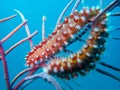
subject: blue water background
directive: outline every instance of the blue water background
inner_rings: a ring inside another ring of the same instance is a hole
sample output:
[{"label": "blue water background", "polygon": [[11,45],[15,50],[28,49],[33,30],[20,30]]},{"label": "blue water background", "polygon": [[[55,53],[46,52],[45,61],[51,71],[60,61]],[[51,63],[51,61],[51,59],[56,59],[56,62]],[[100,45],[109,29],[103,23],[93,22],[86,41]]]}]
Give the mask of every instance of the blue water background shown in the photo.
[{"label": "blue water background", "polygon": [[[12,9],[17,9],[21,11],[24,15],[28,22],[27,24],[29,25],[30,31],[32,33],[36,30],[40,31],[39,32],[33,39],[34,45],[36,45],[42,40],[41,31],[42,17],[44,14],[47,18],[47,21],[45,22],[46,36],[47,37],[53,30],[55,26],[57,20],[60,14],[64,8],[70,0],[0,0],[0,19],[1,19],[17,13]],[[73,80],[79,83],[82,86],[77,86],[72,80],[68,81],[66,81],[70,86],[74,88],[74,90],[120,90],[120,82],[117,81],[113,79],[103,75],[94,70],[84,77],[79,76],[78,78],[74,79]],[[29,43],[28,41],[16,48],[6,56],[8,67],[11,82],[15,75],[26,68],[24,58],[27,53],[30,50]],[[101,60],[109,64],[117,67],[120,68],[120,40],[113,40],[109,38],[107,40],[106,46],[106,50]],[[0,24],[0,40],[4,37],[10,32],[18,25],[22,22],[22,21],[19,15],[18,16],[8,21],[1,23]],[[50,84],[41,79],[38,80],[31,84],[26,88],[23,90],[55,90],[53,86]],[[4,49],[7,50],[7,49],[18,41],[27,36],[25,32],[25,28],[23,27],[9,39],[3,44]],[[120,26],[120,17],[112,17],[108,19],[109,23],[109,30],[118,26]],[[0,63],[0,90],[6,90],[6,87],[4,79],[3,68],[1,60]],[[99,0],[86,0],[85,2],[85,6],[95,6],[99,4]],[[98,64],[97,67],[112,73],[120,77],[120,73],[114,71],[110,69],[103,67]],[[70,88],[66,86],[63,80],[56,78],[62,87],[63,86],[66,90],[70,90]],[[111,36],[116,37],[120,37],[120,30],[113,32],[110,33]],[[103,7],[104,7],[114,0],[104,0]],[[66,12],[65,16],[68,16],[72,8],[71,6],[70,9]],[[78,44],[75,45],[71,47],[73,48],[73,49],[78,50]],[[112,11],[113,13],[120,10],[120,8],[116,8],[116,9]],[[78,8],[80,11],[81,6]]]}]

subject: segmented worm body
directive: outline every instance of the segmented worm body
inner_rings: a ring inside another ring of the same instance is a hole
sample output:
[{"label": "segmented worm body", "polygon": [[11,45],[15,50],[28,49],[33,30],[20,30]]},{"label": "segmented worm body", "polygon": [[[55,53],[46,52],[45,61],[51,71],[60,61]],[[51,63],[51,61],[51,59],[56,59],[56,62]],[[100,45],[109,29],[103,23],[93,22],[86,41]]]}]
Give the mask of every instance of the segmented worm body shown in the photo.
[{"label": "segmented worm body", "polygon": [[100,60],[101,56],[103,53],[105,49],[105,44],[106,40],[105,40],[108,36],[109,35],[107,31],[106,30],[107,27],[106,22],[106,16],[104,15],[105,16],[100,18],[102,19],[100,20],[93,26],[91,31],[90,32],[90,36],[89,34],[87,41],[86,39],[86,44],[84,45],[83,46],[78,52],[69,56],[67,57],[69,58],[58,58],[54,59],[43,68],[43,71],[50,74],[55,75],[64,79],[69,79],[75,77],[77,77],[79,73],[81,75],[86,75],[88,71],[89,72],[92,69],[94,69],[97,61]]},{"label": "segmented worm body", "polygon": [[[59,51],[65,49],[62,47],[66,47],[70,44],[82,37],[82,36],[87,30],[86,28],[84,31],[83,27],[94,17],[98,14],[100,10],[99,7],[93,7],[89,9],[90,8],[86,7],[84,8],[79,12],[76,11],[68,17],[66,17],[62,23],[57,26],[57,28],[55,28],[54,32],[50,35],[49,36],[49,37],[45,39],[41,42],[40,43],[40,44],[34,47],[33,50],[32,50],[27,54],[26,59],[26,65],[28,66],[32,66],[36,64],[38,64],[43,61],[45,60],[49,60],[51,57],[52,56],[59,52]],[[100,19],[99,22],[101,21]],[[104,18],[104,15],[103,16]]]}]

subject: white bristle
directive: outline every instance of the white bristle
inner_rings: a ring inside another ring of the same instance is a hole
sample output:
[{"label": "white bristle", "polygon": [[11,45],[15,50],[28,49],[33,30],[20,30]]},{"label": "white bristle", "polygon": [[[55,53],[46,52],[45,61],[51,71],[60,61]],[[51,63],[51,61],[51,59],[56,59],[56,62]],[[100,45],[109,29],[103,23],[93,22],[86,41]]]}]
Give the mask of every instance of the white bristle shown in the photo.
[{"label": "white bristle", "polygon": [[63,72],[64,72],[64,68],[62,67],[60,67],[60,71]]},{"label": "white bristle", "polygon": [[75,26],[71,23],[70,22],[69,27],[73,27]]},{"label": "white bristle", "polygon": [[57,27],[61,27],[61,24],[58,24]]},{"label": "white bristle", "polygon": [[79,18],[78,14],[77,16],[76,14],[74,17],[75,20],[78,20]]},{"label": "white bristle", "polygon": [[97,32],[99,31],[99,28],[94,28],[94,31]]},{"label": "white bristle", "polygon": [[85,21],[87,19],[83,16],[81,16],[82,21]]},{"label": "white bristle", "polygon": [[73,58],[75,56],[72,54],[70,54],[70,58]]},{"label": "white bristle", "polygon": [[106,24],[106,20],[104,20],[100,23],[104,25]]},{"label": "white bristle", "polygon": [[62,58],[62,59],[63,64],[66,60],[65,58]]},{"label": "white bristle", "polygon": [[58,72],[57,67],[54,67],[53,70],[54,73],[57,73]]},{"label": "white bristle", "polygon": [[86,53],[87,56],[90,56],[90,53]]},{"label": "white bristle", "polygon": [[51,70],[51,65],[48,65],[47,69],[50,70]]},{"label": "white bristle", "polygon": [[78,54],[82,54],[81,50],[80,52],[79,50]]},{"label": "white bristle", "polygon": [[27,58],[29,55],[26,55]]},{"label": "white bristle", "polygon": [[81,29],[80,25],[77,25],[74,27],[78,30],[80,30]]},{"label": "white bristle", "polygon": [[45,58],[48,58],[48,55],[45,55]]},{"label": "white bristle", "polygon": [[82,10],[80,10],[81,15],[84,11]]},{"label": "white bristle", "polygon": [[49,64],[54,65],[54,61],[53,61]]},{"label": "white bristle", "polygon": [[61,47],[58,48],[60,49],[58,50],[63,51],[63,48]]},{"label": "white bristle", "polygon": [[64,44],[67,45],[68,45],[68,42],[64,41]]},{"label": "white bristle", "polygon": [[35,64],[38,64],[37,60],[35,60]]},{"label": "white bristle", "polygon": [[94,48],[98,48],[98,46],[97,45],[93,45]]},{"label": "white bristle", "polygon": [[55,54],[55,51],[53,49],[52,54]]},{"label": "white bristle", "polygon": [[33,57],[31,60],[34,61]]},{"label": "white bristle", "polygon": [[48,71],[47,67],[43,67],[43,72],[48,73]]},{"label": "white bristle", "polygon": [[61,39],[62,38],[57,38],[57,41],[60,41]]},{"label": "white bristle", "polygon": [[67,65],[70,69],[71,68],[71,64],[69,63],[67,63]]},{"label": "white bristle", "polygon": [[88,9],[86,9],[86,13],[89,14],[90,12],[90,10]]},{"label": "white bristle", "polygon": [[63,34],[67,34],[67,31],[63,31]]},{"label": "white bristle", "polygon": [[35,65],[32,63],[31,62],[30,67],[33,67]]},{"label": "white bristle", "polygon": [[44,56],[46,54],[43,52],[40,54]]},{"label": "white bristle", "polygon": [[83,48],[87,48],[88,46],[89,45],[85,44],[84,43]]},{"label": "white bristle", "polygon": [[34,52],[34,50],[33,48],[30,52],[32,52],[30,53]]},{"label": "white bristle", "polygon": [[79,63],[83,62],[78,58],[77,57],[77,62]]},{"label": "white bristle", "polygon": [[89,35],[88,39],[92,39],[94,37],[90,35]]},{"label": "white bristle", "polygon": [[35,46],[33,49],[37,49]]},{"label": "white bristle", "polygon": [[29,63],[31,61],[27,60],[26,62]]},{"label": "white bristle", "polygon": [[56,65],[59,65],[60,63],[61,62],[57,60],[56,63]]},{"label": "white bristle", "polygon": [[55,44],[53,44],[54,47],[58,47],[57,46],[56,42]]},{"label": "white bristle", "polygon": [[71,38],[74,39],[74,35],[70,35]]},{"label": "white bristle", "polygon": [[48,48],[46,48],[46,51],[49,52],[51,50]]},{"label": "white bristle", "polygon": [[40,56],[36,55],[36,59],[37,58]]}]

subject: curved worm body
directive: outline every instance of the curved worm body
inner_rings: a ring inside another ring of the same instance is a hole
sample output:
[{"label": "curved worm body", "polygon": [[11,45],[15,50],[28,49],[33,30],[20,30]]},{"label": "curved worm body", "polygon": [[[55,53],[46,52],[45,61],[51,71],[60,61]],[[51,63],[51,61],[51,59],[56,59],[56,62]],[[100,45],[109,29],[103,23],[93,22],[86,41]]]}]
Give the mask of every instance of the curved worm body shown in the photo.
[{"label": "curved worm body", "polygon": [[[83,34],[88,30],[84,29],[86,30],[81,29],[84,27],[85,23],[86,24],[95,16],[99,13],[100,10],[99,7],[93,7],[90,9],[86,7],[87,8],[85,8],[79,12],[76,11],[68,17],[65,18],[63,23],[59,24],[52,34],[47,38],[43,40],[40,44],[34,47],[33,50],[32,50],[27,54],[26,59],[26,65],[28,66],[32,66],[36,64],[38,64],[43,61],[46,60],[50,59],[51,57],[52,56],[57,53],[61,50],[64,48],[62,47],[66,47],[71,43],[72,43],[79,38],[82,37]],[[104,14],[99,21],[100,23],[102,19],[106,17]]]},{"label": "curved worm body", "polygon": [[77,52],[78,53],[73,54],[67,58],[57,58],[53,60],[49,63],[43,68],[43,71],[53,75],[57,75],[57,76],[62,78],[65,79],[69,79],[73,77],[77,77],[79,73],[81,75],[86,75],[86,73],[90,71],[92,69],[94,69],[96,64],[95,64],[99,59],[100,61],[101,56],[105,49],[105,42],[106,42],[105,38],[108,37],[108,32],[106,32],[106,27],[107,27],[105,18],[100,21],[102,22],[98,22],[94,27],[92,27],[91,33],[90,31],[90,35],[86,41],[86,43],[87,44],[83,45],[82,49]]}]

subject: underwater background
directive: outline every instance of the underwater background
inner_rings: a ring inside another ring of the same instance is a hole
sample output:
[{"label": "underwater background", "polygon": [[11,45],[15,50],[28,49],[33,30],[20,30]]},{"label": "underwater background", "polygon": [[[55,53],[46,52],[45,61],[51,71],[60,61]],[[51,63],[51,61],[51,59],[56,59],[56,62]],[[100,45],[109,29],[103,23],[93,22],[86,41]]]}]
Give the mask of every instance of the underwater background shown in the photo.
[{"label": "underwater background", "polygon": [[[1,19],[17,13],[12,9],[16,9],[20,10],[28,21],[27,23],[29,27],[31,33],[33,33],[37,29],[39,33],[32,39],[34,44],[35,45],[36,45],[42,40],[41,31],[42,20],[42,16],[45,15],[47,19],[45,23],[46,34],[45,32],[46,37],[50,34],[51,34],[54,29],[57,20],[60,14],[64,8],[69,2],[71,0],[0,0],[0,19]],[[120,82],[109,77],[101,74],[93,70],[84,77],[79,75],[80,76],[76,78],[65,82],[67,83],[75,90],[120,90]],[[29,42],[27,41],[16,48],[6,56],[8,67],[10,78],[11,81],[18,73],[26,68],[25,63],[25,59],[26,54],[30,51]],[[105,53],[102,56],[101,61],[107,62],[106,63],[114,66],[120,68],[120,40],[114,40],[110,38],[107,39],[107,40]],[[19,15],[16,15],[18,16],[10,20],[0,23],[0,40],[4,37],[10,32],[18,25],[22,22],[22,21]],[[55,89],[52,85],[41,79],[38,79],[23,90],[55,90]],[[21,29],[10,38],[3,45],[4,49],[7,50],[7,49],[18,41],[27,36],[24,26]],[[108,29],[111,30],[115,28],[120,26],[120,16],[115,16],[117,17],[112,17],[108,18]],[[6,85],[5,85],[3,69],[2,63],[0,60],[0,90],[6,90]],[[89,6],[87,7],[99,5],[99,0],[85,0],[85,2],[84,6]],[[98,64],[96,66],[103,70],[113,73],[115,75],[120,77],[120,73],[119,73],[108,68],[106,68]],[[62,79],[55,77],[62,87],[63,87],[67,90],[71,90],[70,88],[66,86]],[[111,36],[120,38],[120,32],[118,29],[117,31],[111,32],[110,35]],[[75,50],[75,51],[79,50],[77,47],[79,42],[77,43],[68,48],[71,50]],[[109,3],[113,1],[114,0],[103,0],[103,8],[107,6]],[[111,13],[118,12],[120,12],[120,7],[116,7]],[[65,16],[69,16],[71,10],[74,4],[73,4],[66,13]],[[73,81],[73,80],[80,84],[80,86],[76,85]],[[82,6],[81,3],[77,10],[80,10]],[[40,69],[38,73],[42,71]]]}]

